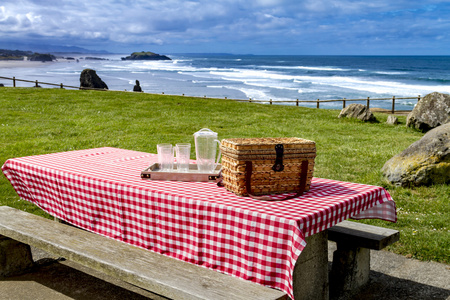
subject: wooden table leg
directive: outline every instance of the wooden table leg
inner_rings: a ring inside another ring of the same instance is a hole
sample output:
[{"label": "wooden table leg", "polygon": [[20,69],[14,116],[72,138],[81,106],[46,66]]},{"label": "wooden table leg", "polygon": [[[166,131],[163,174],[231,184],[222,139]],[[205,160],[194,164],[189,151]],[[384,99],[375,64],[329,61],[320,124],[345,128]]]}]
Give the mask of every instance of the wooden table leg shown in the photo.
[{"label": "wooden table leg", "polygon": [[296,300],[308,299],[313,300],[329,300],[328,262],[328,234],[326,230],[306,238],[307,245],[298,259],[294,269],[293,282],[294,292],[294,296]]}]

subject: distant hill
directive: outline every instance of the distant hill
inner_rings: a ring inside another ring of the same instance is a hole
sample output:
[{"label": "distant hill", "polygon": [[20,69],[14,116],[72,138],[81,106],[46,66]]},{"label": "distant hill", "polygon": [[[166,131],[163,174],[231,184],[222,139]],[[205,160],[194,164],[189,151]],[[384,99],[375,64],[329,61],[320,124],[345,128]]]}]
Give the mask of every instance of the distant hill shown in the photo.
[{"label": "distant hill", "polygon": [[56,59],[54,55],[49,54],[33,53],[32,51],[10,50],[4,49],[0,49],[0,60],[23,60],[26,56],[29,60],[34,61],[51,61]]},{"label": "distant hill", "polygon": [[76,46],[67,46],[53,45],[37,44],[33,44],[17,42],[13,43],[9,42],[0,42],[0,48],[17,49],[17,50],[28,51],[43,53],[49,53],[53,54],[58,53],[69,53],[92,54],[109,54],[110,52],[103,50],[91,50]]},{"label": "distant hill", "polygon": [[1,49],[0,50],[0,60],[24,60],[22,59],[26,56],[32,55],[34,53],[30,51],[11,50]]}]

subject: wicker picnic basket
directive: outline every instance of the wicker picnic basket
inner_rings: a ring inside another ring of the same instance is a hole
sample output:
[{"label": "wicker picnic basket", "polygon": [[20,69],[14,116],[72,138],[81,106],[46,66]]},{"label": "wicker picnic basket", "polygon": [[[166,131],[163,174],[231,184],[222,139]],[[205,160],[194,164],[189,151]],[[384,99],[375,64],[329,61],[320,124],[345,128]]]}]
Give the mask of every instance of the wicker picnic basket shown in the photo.
[{"label": "wicker picnic basket", "polygon": [[314,168],[314,162],[316,155],[316,151],[315,142],[299,138],[291,137],[289,138],[243,138],[225,139],[221,141],[220,147],[222,154],[222,174],[223,178],[222,182],[226,189],[240,196],[278,194],[292,192],[302,193],[309,190]]}]

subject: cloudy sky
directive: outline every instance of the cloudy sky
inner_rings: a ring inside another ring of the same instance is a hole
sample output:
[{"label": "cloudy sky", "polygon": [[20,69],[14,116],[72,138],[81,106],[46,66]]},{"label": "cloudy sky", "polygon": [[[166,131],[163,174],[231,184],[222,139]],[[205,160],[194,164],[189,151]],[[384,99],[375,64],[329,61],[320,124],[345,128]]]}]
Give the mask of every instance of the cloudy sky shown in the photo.
[{"label": "cloudy sky", "polygon": [[145,50],[160,53],[203,53],[210,52],[244,54],[285,54],[392,55],[450,55],[450,0],[367,0],[363,1],[347,0],[146,0],[59,0],[0,0],[0,47],[40,44],[45,45],[77,46],[93,50],[105,50],[115,53],[126,53]]}]

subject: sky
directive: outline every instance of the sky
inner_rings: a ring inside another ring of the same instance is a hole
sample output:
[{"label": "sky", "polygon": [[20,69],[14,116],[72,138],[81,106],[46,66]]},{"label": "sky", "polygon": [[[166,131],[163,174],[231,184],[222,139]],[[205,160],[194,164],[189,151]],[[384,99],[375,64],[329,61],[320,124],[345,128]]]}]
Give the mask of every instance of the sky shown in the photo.
[{"label": "sky", "polygon": [[213,53],[291,55],[450,55],[450,1],[432,0],[367,0],[363,1],[343,0],[136,0],[59,0],[0,0],[0,48],[15,49],[37,45],[77,46],[91,50],[104,50],[114,53],[130,53],[136,51],[151,51],[162,54],[169,53]]}]

